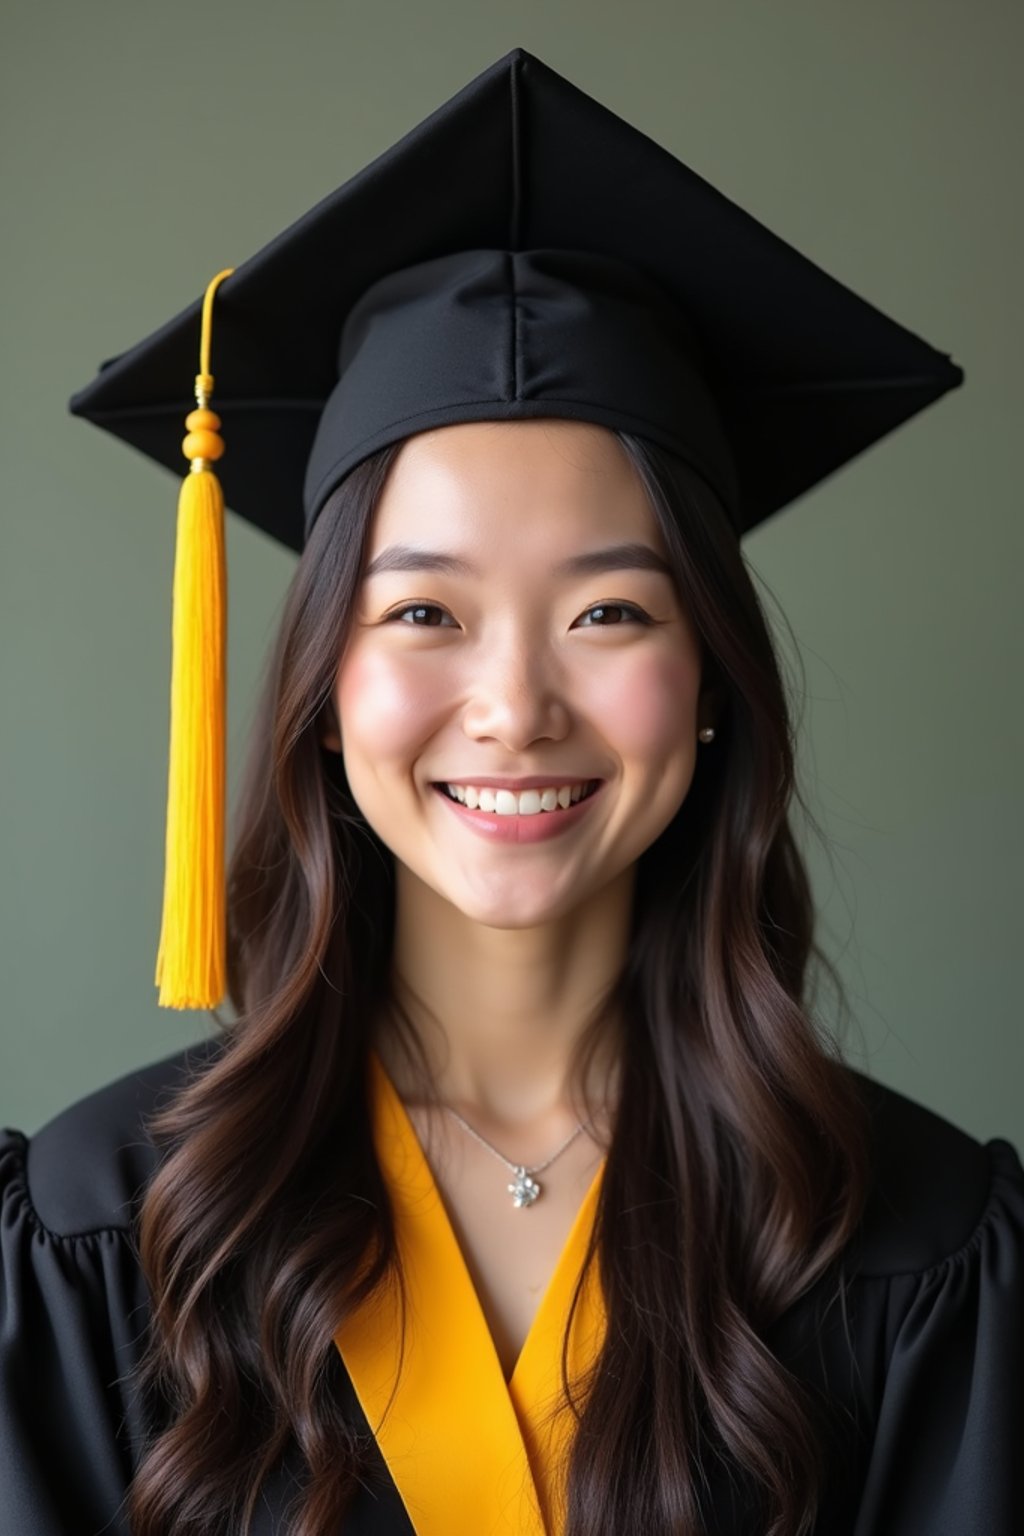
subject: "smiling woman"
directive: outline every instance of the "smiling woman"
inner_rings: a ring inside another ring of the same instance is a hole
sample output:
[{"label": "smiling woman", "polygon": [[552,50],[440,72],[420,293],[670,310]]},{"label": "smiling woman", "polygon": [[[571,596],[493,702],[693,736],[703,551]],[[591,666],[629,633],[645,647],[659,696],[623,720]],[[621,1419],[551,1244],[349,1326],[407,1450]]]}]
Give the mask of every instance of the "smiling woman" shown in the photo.
[{"label": "smiling woman", "polygon": [[[84,1531],[136,1536],[752,1536],[1015,1536],[1022,1500],[1024,1168],[1007,1140],[983,1142],[850,1068],[815,1000],[821,971],[810,886],[790,818],[800,801],[789,700],[739,537],[959,380],[955,365],[826,277],[672,158],[518,49],[233,276],[219,273],[199,304],[103,370],[72,407],[169,463],[177,446],[172,399],[199,334],[201,363],[179,524],[166,939],[170,996],[221,1001],[220,939],[234,1016],[207,1043],[76,1103],[32,1139],[4,1132],[0,1526],[28,1536]],[[227,504],[300,551],[255,722],[222,906],[221,551],[220,419],[209,409],[213,293],[224,322]]]}]

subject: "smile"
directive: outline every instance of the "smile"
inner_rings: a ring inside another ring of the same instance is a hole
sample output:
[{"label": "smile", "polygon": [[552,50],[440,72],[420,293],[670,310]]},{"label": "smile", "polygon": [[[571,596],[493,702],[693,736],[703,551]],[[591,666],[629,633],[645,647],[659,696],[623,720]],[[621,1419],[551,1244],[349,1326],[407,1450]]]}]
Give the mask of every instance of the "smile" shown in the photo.
[{"label": "smile", "polygon": [[[590,808],[600,797],[605,780],[593,780],[582,786],[550,786],[546,789],[527,790],[516,793],[506,790],[480,789],[478,797],[484,803],[475,807],[456,798],[455,790],[471,791],[472,786],[450,786],[436,782],[431,786],[445,807],[463,825],[480,836],[504,843],[530,844],[568,833],[588,815]],[[552,791],[557,804],[549,809]],[[575,801],[570,797],[576,791]]]},{"label": "smile", "polygon": [[525,816],[564,810],[595,792],[601,780],[593,780],[585,783],[529,789],[517,792],[508,789],[446,784],[440,786],[450,798],[469,808],[491,814],[510,816],[520,815]]}]

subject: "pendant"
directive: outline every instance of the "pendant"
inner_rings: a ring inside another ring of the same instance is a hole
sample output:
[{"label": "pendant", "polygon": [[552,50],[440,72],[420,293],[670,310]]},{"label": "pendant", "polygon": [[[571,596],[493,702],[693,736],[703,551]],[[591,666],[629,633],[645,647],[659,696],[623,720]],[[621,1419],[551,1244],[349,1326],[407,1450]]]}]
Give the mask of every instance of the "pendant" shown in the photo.
[{"label": "pendant", "polygon": [[541,1192],[541,1187],[526,1171],[525,1167],[516,1167],[515,1172],[515,1180],[506,1186],[513,1199],[513,1204],[518,1208],[528,1207],[537,1199]]}]

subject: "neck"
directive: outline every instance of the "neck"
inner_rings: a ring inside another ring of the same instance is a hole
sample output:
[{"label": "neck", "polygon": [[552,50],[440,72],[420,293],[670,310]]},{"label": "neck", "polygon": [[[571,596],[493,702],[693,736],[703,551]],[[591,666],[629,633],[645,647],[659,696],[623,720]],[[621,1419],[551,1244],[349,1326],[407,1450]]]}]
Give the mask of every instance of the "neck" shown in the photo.
[{"label": "neck", "polygon": [[[610,1110],[617,1094],[619,1018],[602,1014],[602,1005],[625,964],[635,871],[632,867],[588,901],[552,923],[530,928],[502,929],[475,923],[399,864],[396,874],[396,923],[392,967],[392,995],[412,1024],[428,1065],[431,1089],[441,1101],[480,1123],[522,1126],[567,1114],[581,1114],[587,1102]],[[411,1103],[429,1098],[394,1045],[394,1026],[386,1012],[376,1030],[375,1045],[401,1096]],[[575,1077],[575,1054],[587,1034],[596,1042],[582,1082]]]}]

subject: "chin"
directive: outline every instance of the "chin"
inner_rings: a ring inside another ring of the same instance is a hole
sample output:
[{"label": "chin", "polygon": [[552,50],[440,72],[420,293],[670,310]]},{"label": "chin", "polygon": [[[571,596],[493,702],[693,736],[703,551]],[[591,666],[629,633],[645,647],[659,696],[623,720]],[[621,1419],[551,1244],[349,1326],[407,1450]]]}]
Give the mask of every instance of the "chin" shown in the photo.
[{"label": "chin", "polygon": [[559,919],[577,903],[570,902],[555,902],[549,894],[543,899],[530,901],[515,898],[482,900],[467,894],[461,897],[454,892],[440,892],[443,898],[468,921],[497,930],[524,930],[543,927]]},{"label": "chin", "polygon": [[441,887],[437,893],[468,921],[496,930],[519,930],[538,929],[563,921],[589,902],[610,882],[590,875],[573,879],[568,884],[553,886],[550,879],[539,888],[525,890],[508,887],[484,892],[471,890],[457,891]]}]

